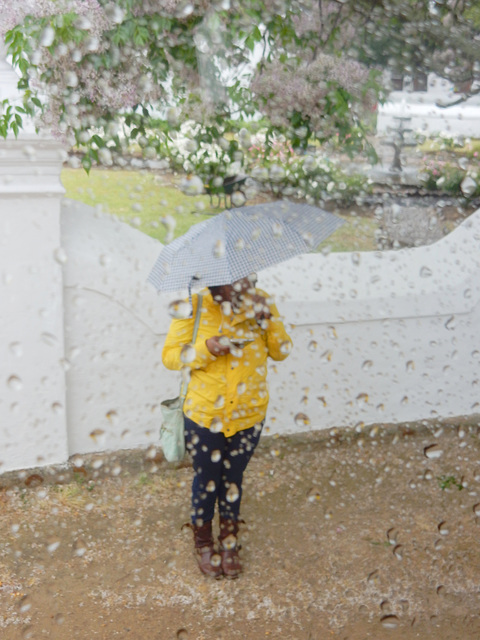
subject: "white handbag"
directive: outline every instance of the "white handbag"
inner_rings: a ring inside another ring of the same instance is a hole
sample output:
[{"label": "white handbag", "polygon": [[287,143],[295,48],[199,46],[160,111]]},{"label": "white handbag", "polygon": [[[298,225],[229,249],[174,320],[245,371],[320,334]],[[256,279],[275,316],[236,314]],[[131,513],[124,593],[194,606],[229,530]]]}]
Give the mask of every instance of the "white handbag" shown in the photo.
[{"label": "white handbag", "polygon": [[[184,458],[185,452],[184,420],[183,407],[188,385],[182,382],[180,391],[180,395],[175,398],[162,401],[160,406],[162,417],[162,422],[160,430],[160,445],[163,451],[165,457],[168,462],[179,462]],[[199,293],[192,340],[192,344],[194,344],[197,336],[203,298]]]}]

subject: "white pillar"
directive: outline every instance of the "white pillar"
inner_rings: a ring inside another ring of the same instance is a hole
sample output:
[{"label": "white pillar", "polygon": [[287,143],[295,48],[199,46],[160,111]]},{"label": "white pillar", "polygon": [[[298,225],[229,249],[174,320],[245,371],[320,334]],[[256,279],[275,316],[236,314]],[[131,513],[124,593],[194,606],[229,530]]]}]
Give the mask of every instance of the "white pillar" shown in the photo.
[{"label": "white pillar", "polygon": [[[67,461],[67,448],[65,408],[65,367],[63,324],[63,294],[61,262],[64,258],[60,243],[60,203],[64,190],[59,179],[64,153],[60,143],[49,136],[36,134],[32,122],[25,122],[25,128],[16,140],[12,133],[6,140],[0,139],[0,473],[11,470]],[[6,98],[20,100],[16,88],[17,77],[0,49],[0,101]]]}]

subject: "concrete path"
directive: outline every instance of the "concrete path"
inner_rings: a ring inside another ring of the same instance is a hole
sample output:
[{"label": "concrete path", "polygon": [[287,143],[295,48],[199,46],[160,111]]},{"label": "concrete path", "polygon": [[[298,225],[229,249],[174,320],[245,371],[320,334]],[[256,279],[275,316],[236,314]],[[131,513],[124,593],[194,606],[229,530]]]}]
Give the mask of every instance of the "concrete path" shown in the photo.
[{"label": "concrete path", "polygon": [[211,581],[199,573],[192,555],[191,532],[180,527],[189,517],[189,487],[193,471],[186,462],[176,468],[165,464],[155,450],[74,459],[77,471],[52,469],[0,476],[0,637],[4,640],[48,638],[61,640],[120,639],[147,640],[316,639],[334,638],[353,640],[375,639],[476,640],[480,637],[479,594],[480,450],[479,419],[445,424],[378,426],[361,430],[327,431],[282,438],[264,437],[247,471],[242,514],[246,522],[241,537],[245,573],[236,581]]}]

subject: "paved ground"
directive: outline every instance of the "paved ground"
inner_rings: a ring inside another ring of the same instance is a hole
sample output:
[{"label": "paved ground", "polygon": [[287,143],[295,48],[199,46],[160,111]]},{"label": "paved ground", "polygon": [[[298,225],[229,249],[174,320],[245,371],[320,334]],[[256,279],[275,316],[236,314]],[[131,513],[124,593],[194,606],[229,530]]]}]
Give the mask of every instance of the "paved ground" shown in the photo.
[{"label": "paved ground", "polygon": [[289,438],[264,438],[246,473],[243,516],[247,523],[242,533],[244,573],[237,581],[212,581],[199,574],[191,553],[191,532],[180,528],[188,519],[189,486],[192,472],[188,464],[176,468],[165,464],[154,450],[76,459],[77,471],[44,470],[0,477],[0,633],[2,640],[38,639],[213,640],[247,639],[352,640],[375,639],[472,640],[480,638],[479,594],[480,556],[478,547],[480,515],[480,420],[473,420],[440,425],[403,425],[393,428],[379,426],[361,431],[329,431]]}]

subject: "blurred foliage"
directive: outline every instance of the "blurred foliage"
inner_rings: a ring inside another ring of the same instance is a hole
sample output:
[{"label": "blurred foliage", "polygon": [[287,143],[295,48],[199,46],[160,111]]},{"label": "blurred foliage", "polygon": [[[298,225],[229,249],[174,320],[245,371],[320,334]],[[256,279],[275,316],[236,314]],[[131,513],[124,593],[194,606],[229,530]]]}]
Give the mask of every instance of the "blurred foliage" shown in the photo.
[{"label": "blurred foliage", "polygon": [[[94,163],[114,165],[130,141],[136,141],[152,155],[159,154],[186,119],[193,119],[214,137],[237,131],[236,118],[262,117],[269,132],[266,143],[283,134],[295,149],[304,150],[314,141],[327,142],[336,136],[346,152],[352,155],[369,148],[364,121],[371,119],[370,107],[384,96],[379,73],[384,69],[403,74],[432,71],[466,88],[459,99],[478,91],[480,49],[478,6],[474,0],[460,2],[421,0],[384,0],[373,3],[363,0],[346,0],[342,2],[304,0],[265,2],[255,0],[175,3],[100,0],[96,3],[67,0],[61,5],[47,0],[35,6],[23,1],[9,5],[1,20],[11,58],[20,75],[19,88],[25,91],[24,108],[26,114],[41,113],[45,124],[52,127],[83,154],[83,167],[88,171]],[[24,114],[5,110],[0,116],[0,135],[17,134]],[[152,119],[162,109],[174,105],[180,110],[164,124]],[[250,132],[256,126],[252,120],[246,127]],[[279,73],[283,74],[280,86],[275,83]]]}]

